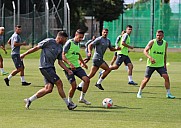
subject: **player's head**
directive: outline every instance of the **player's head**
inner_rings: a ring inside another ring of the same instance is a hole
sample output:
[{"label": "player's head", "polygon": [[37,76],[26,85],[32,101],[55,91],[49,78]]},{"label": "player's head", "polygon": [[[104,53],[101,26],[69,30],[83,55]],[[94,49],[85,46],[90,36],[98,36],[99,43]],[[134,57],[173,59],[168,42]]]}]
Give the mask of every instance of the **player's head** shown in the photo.
[{"label": "player's head", "polygon": [[20,25],[16,25],[15,28],[15,32],[18,34],[20,34],[22,30]]},{"label": "player's head", "polygon": [[130,35],[132,31],[132,26],[131,25],[127,25],[126,28],[126,33]]},{"label": "player's head", "polygon": [[83,41],[81,40],[85,37],[84,36],[85,31],[81,29],[78,29],[75,33],[74,41],[77,42]]},{"label": "player's head", "polygon": [[161,29],[157,30],[156,35],[156,37],[157,41],[161,41],[163,39],[164,35],[164,34],[163,30],[159,30]]},{"label": "player's head", "polygon": [[65,43],[67,40],[68,36],[66,32],[62,31],[61,31],[57,33],[57,35],[56,39],[57,43],[60,43],[65,44]]},{"label": "player's head", "polygon": [[103,28],[102,33],[102,37],[107,38],[108,34],[108,29],[107,28]]},{"label": "player's head", "polygon": [[0,27],[0,35],[3,35],[5,30],[5,28],[4,27]]}]

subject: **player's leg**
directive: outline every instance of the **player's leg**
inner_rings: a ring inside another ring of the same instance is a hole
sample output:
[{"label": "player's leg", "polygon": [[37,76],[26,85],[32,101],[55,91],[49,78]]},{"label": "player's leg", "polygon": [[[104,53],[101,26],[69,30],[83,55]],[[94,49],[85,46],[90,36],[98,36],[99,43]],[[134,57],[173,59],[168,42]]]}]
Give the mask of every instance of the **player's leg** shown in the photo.
[{"label": "player's leg", "polygon": [[110,64],[111,65],[113,65],[116,60],[117,56],[117,52],[115,52]]},{"label": "player's leg", "polygon": [[24,61],[20,60],[21,68],[20,75],[21,81],[23,86],[27,86],[31,84],[32,83],[26,82],[24,74],[25,67],[23,62]]},{"label": "player's leg", "polygon": [[1,75],[7,75],[8,73],[9,72],[5,72],[3,66],[3,59],[0,53],[0,67]]},{"label": "player's leg", "polygon": [[137,94],[137,98],[142,98],[142,92],[149,80],[150,80],[151,76],[155,70],[155,68],[149,67],[147,67],[145,72],[145,76],[141,83],[140,88],[139,86],[139,90]]},{"label": "player's leg", "polygon": [[172,99],[174,99],[176,97],[172,95],[170,91],[170,82],[169,77],[167,73],[167,70],[163,67],[159,68],[158,67],[157,72],[164,78],[165,82],[164,85],[165,83],[165,87],[167,91],[166,97]]},{"label": "player's leg", "polygon": [[99,88],[100,90],[104,90],[104,89],[101,84],[102,82],[111,71],[111,70],[107,64],[106,62],[105,62],[101,64],[100,68],[101,68],[105,71],[103,73],[98,80],[95,86]]},{"label": "player's leg", "polygon": [[129,57],[127,56],[125,56],[125,58],[124,62],[128,67],[128,84],[132,85],[136,85],[138,84],[134,82],[132,76],[133,69],[133,65]]},{"label": "player's leg", "polygon": [[76,70],[75,75],[79,77],[79,78],[83,80],[81,81],[84,81],[84,86],[83,86],[79,100],[79,103],[86,103],[84,104],[89,105],[92,103],[90,102],[86,100],[85,101],[85,96],[89,86],[90,80],[85,72],[82,68],[77,68],[77,72]]}]

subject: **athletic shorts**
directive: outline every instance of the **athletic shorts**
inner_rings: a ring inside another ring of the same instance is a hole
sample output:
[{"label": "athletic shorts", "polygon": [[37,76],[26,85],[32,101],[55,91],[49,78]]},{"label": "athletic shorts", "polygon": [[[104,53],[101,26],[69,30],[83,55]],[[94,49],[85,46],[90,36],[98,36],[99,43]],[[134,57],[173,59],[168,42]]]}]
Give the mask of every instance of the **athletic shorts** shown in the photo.
[{"label": "athletic shorts", "polygon": [[92,62],[93,62],[93,66],[100,67],[103,63],[107,63],[102,59],[93,59]]},{"label": "athletic shorts", "polygon": [[125,55],[121,54],[118,54],[117,57],[116,61],[116,65],[120,66],[123,62],[124,62],[127,67],[128,62],[129,63],[131,63],[131,61],[129,57]]},{"label": "athletic shorts", "polygon": [[161,78],[163,74],[167,74],[167,70],[163,67],[151,67],[147,66],[145,73],[145,76],[147,79],[148,77],[149,79],[155,70],[160,74]]},{"label": "athletic shorts", "polygon": [[114,56],[118,57],[117,56],[117,52],[114,52]]},{"label": "athletic shorts", "polygon": [[51,68],[40,68],[40,71],[44,77],[44,80],[45,84],[51,83],[53,85],[60,79],[58,75],[57,76],[56,71],[54,67],[49,67]]},{"label": "athletic shorts", "polygon": [[66,76],[70,84],[75,81],[75,76],[80,77],[78,78],[82,79],[82,77],[87,76],[86,72],[80,67],[79,67],[74,70],[72,70],[73,74],[71,75],[69,75],[67,71],[64,70]]},{"label": "athletic shorts", "polygon": [[11,55],[11,56],[15,66],[17,69],[23,67],[24,67],[24,65],[23,61],[20,57],[20,54],[15,54]]}]

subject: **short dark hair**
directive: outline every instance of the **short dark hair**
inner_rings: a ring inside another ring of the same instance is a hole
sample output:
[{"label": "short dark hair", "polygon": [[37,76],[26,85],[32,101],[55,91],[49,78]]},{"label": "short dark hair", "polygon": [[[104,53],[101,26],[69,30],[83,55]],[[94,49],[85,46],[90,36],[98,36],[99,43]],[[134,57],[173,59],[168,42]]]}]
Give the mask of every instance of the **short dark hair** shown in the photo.
[{"label": "short dark hair", "polygon": [[76,33],[81,34],[85,34],[85,31],[81,29],[77,29]]},{"label": "short dark hair", "polygon": [[126,28],[132,28],[132,26],[131,25],[127,25]]},{"label": "short dark hair", "polygon": [[21,28],[21,25],[17,25],[14,27],[18,28]]},{"label": "short dark hair", "polygon": [[161,33],[160,32],[164,34],[163,30],[159,29],[158,28],[157,33]]},{"label": "short dark hair", "polygon": [[103,30],[108,31],[108,29],[107,28],[103,28]]},{"label": "short dark hair", "polygon": [[68,37],[67,33],[63,31],[59,31],[57,35],[58,36]]}]

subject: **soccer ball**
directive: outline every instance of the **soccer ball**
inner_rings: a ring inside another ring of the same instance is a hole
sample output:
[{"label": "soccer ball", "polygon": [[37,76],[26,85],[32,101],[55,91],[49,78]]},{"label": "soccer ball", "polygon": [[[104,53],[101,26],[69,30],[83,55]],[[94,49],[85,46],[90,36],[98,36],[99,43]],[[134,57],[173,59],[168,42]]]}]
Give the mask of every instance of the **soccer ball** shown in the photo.
[{"label": "soccer ball", "polygon": [[138,60],[141,62],[144,60],[141,58]]},{"label": "soccer ball", "polygon": [[113,102],[112,99],[108,98],[105,98],[102,102],[103,107],[107,108],[111,108],[113,106]]}]

